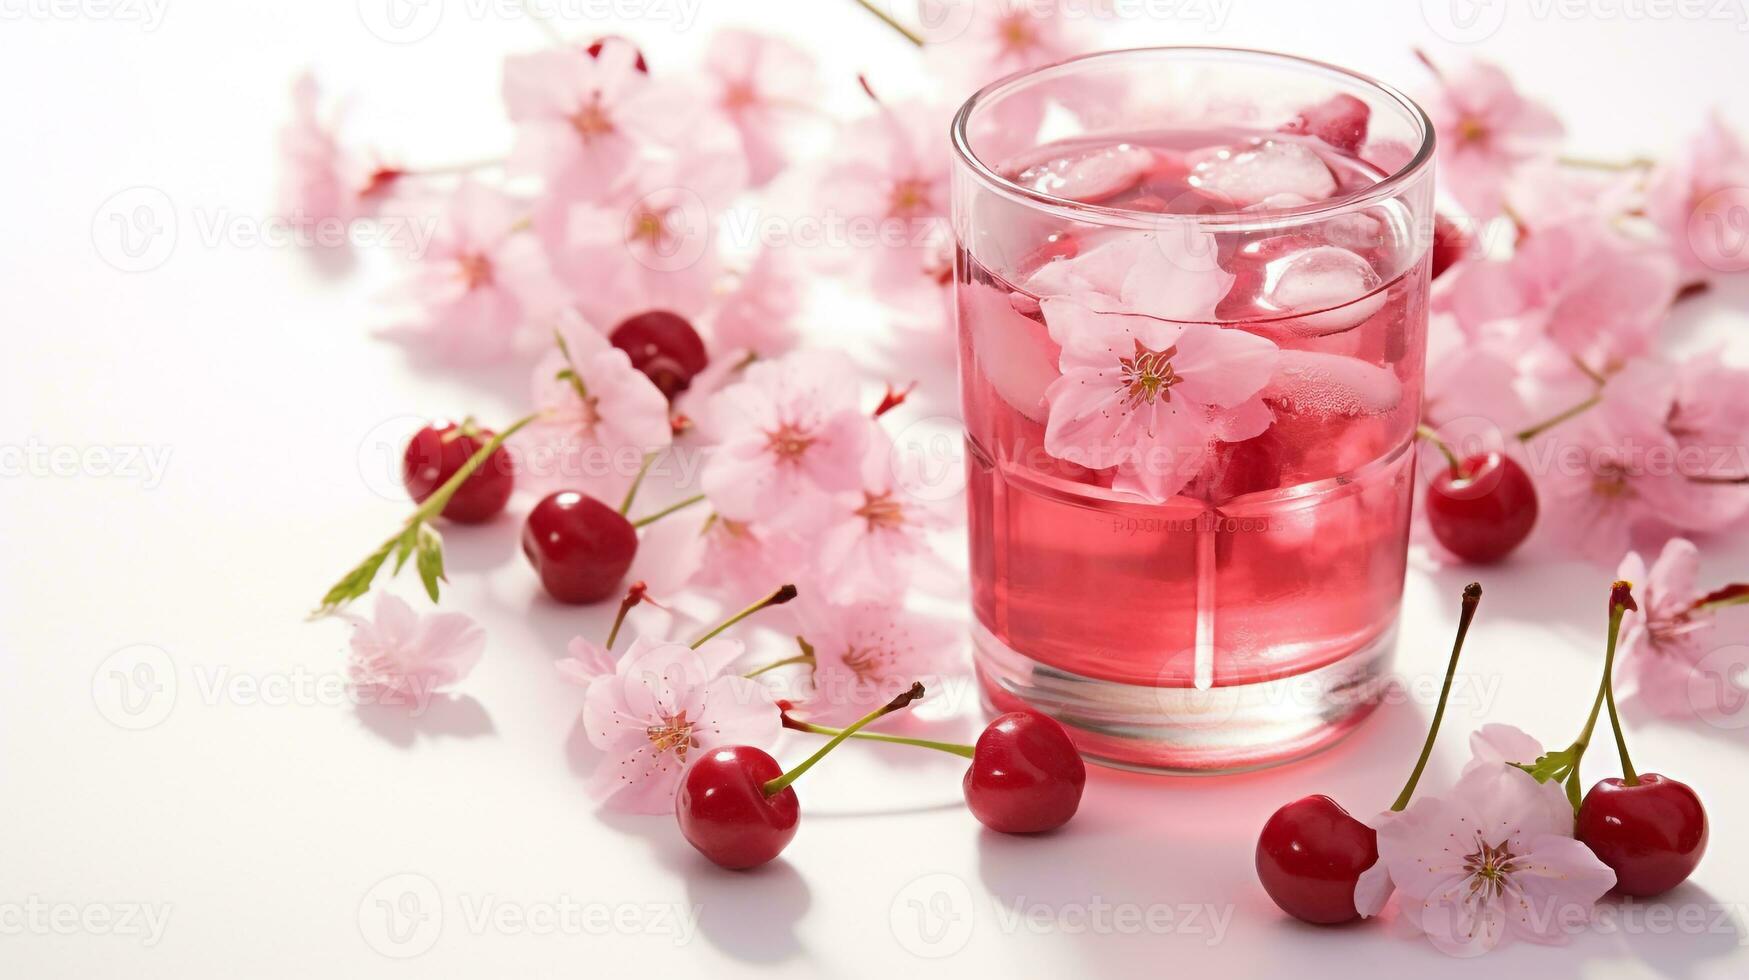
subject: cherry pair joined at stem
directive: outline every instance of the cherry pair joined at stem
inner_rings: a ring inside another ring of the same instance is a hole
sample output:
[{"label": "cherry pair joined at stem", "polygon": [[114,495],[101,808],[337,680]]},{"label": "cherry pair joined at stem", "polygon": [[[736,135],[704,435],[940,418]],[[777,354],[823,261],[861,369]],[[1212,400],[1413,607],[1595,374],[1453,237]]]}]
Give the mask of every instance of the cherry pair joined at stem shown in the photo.
[{"label": "cherry pair joined at stem", "polygon": [[[1359,877],[1378,860],[1376,830],[1352,816],[1332,798],[1322,794],[1304,797],[1277,809],[1261,831],[1254,856],[1259,879],[1272,900],[1288,914],[1312,924],[1331,925],[1350,921],[1360,916],[1355,904],[1355,890]],[[1407,807],[1430,757],[1444,715],[1463,645],[1481,597],[1480,585],[1472,582],[1464,591],[1456,638],[1448,663],[1440,697],[1423,746],[1412,773],[1390,809],[1398,813]]]},{"label": "cherry pair joined at stem", "polygon": [[[1682,782],[1654,773],[1638,774],[1630,758],[1613,693],[1613,667],[1622,619],[1627,611],[1638,609],[1628,582],[1618,581],[1612,586],[1603,677],[1589,716],[1578,738],[1565,749],[1543,755],[1533,763],[1516,765],[1541,781],[1560,780],[1576,810],[1575,836],[1616,873],[1615,891],[1637,897],[1652,897],[1674,888],[1690,876],[1704,854],[1710,833],[1705,809],[1694,790]],[[1598,781],[1581,799],[1580,767],[1602,707],[1607,706],[1623,775]]]}]

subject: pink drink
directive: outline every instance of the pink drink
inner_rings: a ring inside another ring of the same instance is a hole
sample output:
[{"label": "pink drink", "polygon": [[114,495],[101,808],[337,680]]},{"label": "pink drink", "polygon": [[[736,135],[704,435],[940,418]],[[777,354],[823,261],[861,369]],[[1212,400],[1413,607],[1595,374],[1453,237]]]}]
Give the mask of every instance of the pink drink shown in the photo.
[{"label": "pink drink", "polygon": [[[1180,769],[1241,769],[1305,753],[1344,734],[1374,706],[1391,647],[1404,573],[1429,283],[1424,202],[1380,196],[1389,174],[1346,146],[1268,126],[1129,127],[1022,148],[988,164],[988,176],[1024,193],[981,210],[974,189],[971,208],[956,207],[961,382],[967,441],[971,563],[980,680],[996,708],[1036,707],[1063,719],[1086,753],[1118,764]],[[1251,412],[1268,411],[1235,441],[1213,438],[1170,455],[1172,493],[1150,500],[1104,459],[1052,451],[1048,420],[1064,408],[1049,397],[1073,326],[1049,322],[1039,303],[1067,289],[1098,310],[1154,316],[1119,297],[1101,245],[1192,235],[1223,293],[1184,338],[1143,363],[1144,345],[1113,344],[1111,357],[1131,359],[1093,384],[1119,379],[1122,412],[1193,388],[1192,331],[1242,331],[1270,342],[1275,367]],[[1141,382],[1140,363],[1156,365],[1150,383]]]}]

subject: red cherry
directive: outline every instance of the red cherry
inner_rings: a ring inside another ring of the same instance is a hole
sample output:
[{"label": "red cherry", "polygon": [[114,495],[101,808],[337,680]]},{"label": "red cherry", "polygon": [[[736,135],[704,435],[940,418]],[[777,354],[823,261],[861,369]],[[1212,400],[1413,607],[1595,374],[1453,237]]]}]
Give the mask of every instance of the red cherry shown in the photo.
[{"label": "red cherry", "polygon": [[784,774],[780,765],[769,754],[757,748],[743,745],[717,748],[698,758],[685,772],[675,803],[676,818],[686,840],[713,862],[727,869],[746,869],[766,863],[776,857],[795,836],[799,821],[799,804],[793,788],[787,786],[768,797],[764,785]]},{"label": "red cherry", "polygon": [[[617,35],[607,35],[592,42],[584,49],[591,58],[599,58],[607,41],[611,40],[623,43],[630,44],[628,40]],[[649,70],[643,53],[639,50],[634,48],[637,52],[635,62],[635,70],[648,74]]]},{"label": "red cherry", "polygon": [[635,315],[621,322],[611,333],[610,340],[614,346],[626,352],[635,368],[646,375],[671,400],[689,387],[694,377],[707,367],[708,357],[704,344],[692,326],[685,318],[671,312],[656,310]]},{"label": "red cherry", "polygon": [[1665,893],[1687,879],[1703,857],[1709,837],[1707,816],[1698,795],[1685,783],[1653,773],[1644,773],[1633,786],[1618,778],[1606,778],[1592,787],[1583,800],[1577,818],[1576,837],[1617,874],[1616,891],[1636,897],[1649,897]]},{"label": "red cherry", "polygon": [[1448,466],[1433,474],[1425,498],[1430,528],[1441,544],[1462,560],[1474,563],[1490,563],[1503,559],[1522,543],[1536,523],[1538,512],[1537,493],[1529,476],[1519,464],[1495,450],[1472,456],[1462,462],[1462,477],[1455,475]]},{"label": "red cherry", "polygon": [[[455,474],[471,456],[495,437],[492,431],[441,419],[428,425],[415,434],[404,452],[402,472],[404,485],[415,502],[423,503]],[[504,509],[514,487],[514,468],[512,458],[504,446],[498,446],[460,486],[442,510],[442,516],[461,523],[480,523],[490,519]]]},{"label": "red cherry", "polygon": [[1280,127],[1280,131],[1288,133],[1303,133],[1313,135],[1346,154],[1358,156],[1367,136],[1371,109],[1364,101],[1345,93],[1338,93],[1321,102],[1303,109],[1296,117]]},{"label": "red cherry", "polygon": [[1354,818],[1329,796],[1313,794],[1283,806],[1275,812],[1260,833],[1255,856],[1256,870],[1267,893],[1282,910],[1305,922],[1324,925],[1347,922],[1359,917],[1353,898],[1358,877],[1378,860],[1376,831]]},{"label": "red cherry", "polygon": [[636,555],[639,542],[634,526],[621,514],[592,497],[572,491],[560,491],[543,498],[529,514],[523,530],[522,547],[549,594],[563,603],[580,604],[597,602],[619,594],[621,582]]},{"label": "red cherry", "polygon": [[1431,278],[1436,279],[1465,256],[1472,245],[1470,237],[1456,222],[1442,214],[1436,213],[1434,217],[1431,257]]},{"label": "red cherry", "polygon": [[1086,779],[1085,765],[1065,729],[1052,718],[1031,711],[1018,711],[1000,715],[985,728],[975,744],[972,764],[964,776],[963,791],[969,808],[980,822],[996,831],[1014,834],[1045,832],[1064,825],[1076,814]]}]

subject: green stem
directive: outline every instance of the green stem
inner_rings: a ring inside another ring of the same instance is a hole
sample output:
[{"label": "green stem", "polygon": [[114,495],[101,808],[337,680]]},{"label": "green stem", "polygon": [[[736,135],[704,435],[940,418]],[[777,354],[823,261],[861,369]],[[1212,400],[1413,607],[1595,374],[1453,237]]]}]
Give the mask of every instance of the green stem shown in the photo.
[{"label": "green stem", "polygon": [[[852,732],[850,736],[859,739],[927,748],[967,758],[974,757],[974,746],[958,743],[945,742],[869,732]],[[793,730],[828,736],[836,736],[843,733],[842,729],[808,723],[789,718],[786,714],[783,720],[784,727]]]},{"label": "green stem", "polygon": [[783,604],[797,597],[797,588],[792,584],[785,584],[772,593],[733,615],[704,634],[690,644],[691,648],[696,649],[737,623],[767,607]]},{"label": "green stem", "polygon": [[494,437],[466,460],[456,473],[417,509],[409,520],[408,524],[431,519],[439,514],[465,481],[511,436],[538,418],[540,413],[535,413],[518,420]]},{"label": "green stem", "polygon": [[675,503],[644,517],[631,522],[634,528],[642,528],[680,510],[692,506],[705,500],[705,495],[699,494]]},{"label": "green stem", "polygon": [[1453,648],[1448,663],[1441,692],[1431,724],[1419,757],[1408,780],[1390,809],[1394,812],[1401,812],[1407,807],[1429,760],[1445,713],[1464,642],[1478,606],[1482,591],[1478,582],[1467,585],[1463,593],[1459,622]]},{"label": "green stem", "polygon": [[922,683],[914,683],[909,689],[885,705],[867,714],[847,728],[840,731],[829,741],[811,756],[787,772],[764,784],[764,794],[769,797],[780,793],[831,751],[862,728],[883,716],[903,708],[925,695]]},{"label": "green stem", "polygon": [[924,47],[925,41],[922,36],[900,23],[889,14],[872,3],[868,0],[854,0],[858,5],[875,16],[917,47]]},{"label": "green stem", "polygon": [[618,510],[622,516],[627,515],[634,500],[649,469],[656,457],[657,453],[646,453],[643,457],[639,468]]},{"label": "green stem", "polygon": [[586,407],[589,400],[589,393],[581,375],[576,366],[571,354],[569,346],[561,331],[555,328],[553,337],[566,365],[566,369],[560,373],[560,377],[568,380],[580,402],[584,403]]},{"label": "green stem", "polygon": [[807,652],[772,662],[743,675],[747,678],[754,678],[773,670],[786,666],[804,664],[811,665],[815,663],[815,657]]},{"label": "green stem", "polygon": [[1622,619],[1627,610],[1636,607],[1631,595],[1631,584],[1624,581],[1617,581],[1612,589],[1606,657],[1604,671],[1603,690],[1623,772],[1624,781],[1628,786],[1638,785],[1639,779],[1628,752],[1613,693],[1613,664]]},{"label": "green stem", "polygon": [[1598,405],[1603,398],[1600,391],[1550,418],[1517,433],[1516,438],[1521,442],[1528,441]]},{"label": "green stem", "polygon": [[1436,431],[1426,424],[1418,424],[1416,432],[1418,437],[1429,442],[1435,446],[1447,460],[1453,479],[1460,480],[1466,478],[1461,462],[1447,443],[1438,435]]}]

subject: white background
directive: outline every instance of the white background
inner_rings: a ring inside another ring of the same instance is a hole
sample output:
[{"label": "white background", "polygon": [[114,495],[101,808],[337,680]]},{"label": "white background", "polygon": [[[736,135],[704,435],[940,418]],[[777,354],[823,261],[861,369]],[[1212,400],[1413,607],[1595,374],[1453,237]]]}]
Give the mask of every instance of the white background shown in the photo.
[{"label": "white background", "polygon": [[[340,276],[291,249],[209,242],[209,226],[244,227],[268,217],[290,78],[312,65],[333,92],[351,92],[374,140],[414,164],[499,154],[508,141],[497,90],[501,56],[543,42],[526,18],[451,1],[427,38],[397,45],[371,33],[380,3],[171,0],[163,7],[0,0],[0,154],[7,174],[0,259],[0,441],[9,446],[142,447],[171,455],[160,482],[91,473],[0,478],[0,909],[38,901],[104,912],[139,902],[171,909],[161,940],[36,928],[0,916],[0,974],[10,977],[877,975],[1472,976],[1478,968],[1549,977],[1737,977],[1749,969],[1749,843],[1742,835],[1744,736],[1695,724],[1637,729],[1637,762],[1698,786],[1714,818],[1713,846],[1693,882],[1667,898],[1704,916],[1686,936],[1653,918],[1618,933],[1588,932],[1561,950],[1515,945],[1479,965],[1447,958],[1387,923],[1327,932],[1290,923],[1266,900],[1251,870],[1255,832],[1278,803],[1327,791],[1361,814],[1389,803],[1421,738],[1466,573],[1415,557],[1405,600],[1401,671],[1411,691],[1339,748],[1294,767],[1238,777],[1169,780],[1093,770],[1081,814],[1065,833],[1038,840],[984,833],[959,804],[959,762],[885,750],[848,751],[801,783],[805,825],[782,861],[754,875],[716,872],[680,841],[668,819],[599,815],[574,764],[579,696],[549,666],[573,633],[600,634],[605,612],[564,610],[541,598],[513,542],[523,502],[487,531],[450,534],[451,600],[487,625],[491,644],[462,701],[411,723],[360,712],[322,692],[256,696],[214,683],[332,681],[345,658],[345,626],[301,618],[323,588],[405,512],[361,474],[386,423],[417,413],[519,414],[520,376],[480,385],[413,369],[399,349],[372,338],[389,276],[377,261]],[[1749,15],[1732,2],[1717,20],[1601,3],[1569,9],[1516,4],[1501,28],[1472,48],[1439,37],[1418,2],[1233,2],[1222,20],[1142,18],[1116,31],[1114,44],[1214,43],[1286,50],[1348,65],[1412,88],[1422,80],[1411,46],[1448,58],[1480,50],[1560,109],[1579,152],[1605,157],[1670,151],[1715,100],[1749,132]],[[1551,743],[1572,737],[1593,692],[1607,570],[1540,560],[1479,572],[1488,593],[1430,783],[1440,787],[1464,758],[1463,734],[1485,720],[1516,721]],[[820,54],[834,107],[857,109],[856,70],[893,92],[920,87],[915,52],[846,0],[707,4],[694,24],[567,22],[567,34],[630,33],[659,67],[684,63],[717,23],[749,23],[786,34]],[[164,195],[178,220],[173,252],[152,272],[117,271],[105,201],[133,186]],[[1745,286],[1736,283],[1681,312],[1672,327],[1677,350],[1724,339],[1749,364]],[[603,934],[535,934],[475,913],[504,906],[536,918],[565,901],[619,907],[622,925]],[[116,710],[112,671],[140,663],[139,643],[158,648],[156,697],[142,716]],[[400,946],[384,937],[379,899],[396,899],[410,882],[425,924]],[[1229,918],[1218,936],[1208,916],[1135,932],[1127,916],[1205,903]],[[1742,542],[1707,546],[1704,582],[1749,568]],[[677,905],[698,913],[698,932],[680,943],[652,915]],[[920,934],[913,902],[951,914],[940,937]],[[828,311],[823,328],[872,320],[867,310]],[[1013,922],[1015,904],[1048,908],[1045,925]],[[855,330],[819,342],[863,345]],[[1590,771],[1614,771],[1605,745]]]}]

